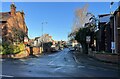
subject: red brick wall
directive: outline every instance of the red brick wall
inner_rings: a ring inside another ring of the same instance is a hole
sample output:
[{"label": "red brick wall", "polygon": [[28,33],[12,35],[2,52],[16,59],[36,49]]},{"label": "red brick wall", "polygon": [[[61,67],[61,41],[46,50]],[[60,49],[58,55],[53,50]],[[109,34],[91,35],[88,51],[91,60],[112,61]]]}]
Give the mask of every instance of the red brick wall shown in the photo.
[{"label": "red brick wall", "polygon": [[32,51],[33,55],[35,55],[41,54],[41,52],[42,52],[40,47],[33,47],[32,49],[33,53]]}]

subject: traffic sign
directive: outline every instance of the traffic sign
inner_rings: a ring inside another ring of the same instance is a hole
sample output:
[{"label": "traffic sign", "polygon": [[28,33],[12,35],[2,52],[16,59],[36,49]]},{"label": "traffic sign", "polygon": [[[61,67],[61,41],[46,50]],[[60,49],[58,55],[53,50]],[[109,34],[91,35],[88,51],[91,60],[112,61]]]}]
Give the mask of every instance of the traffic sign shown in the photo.
[{"label": "traffic sign", "polygon": [[90,36],[86,36],[86,42],[89,43],[90,43]]}]

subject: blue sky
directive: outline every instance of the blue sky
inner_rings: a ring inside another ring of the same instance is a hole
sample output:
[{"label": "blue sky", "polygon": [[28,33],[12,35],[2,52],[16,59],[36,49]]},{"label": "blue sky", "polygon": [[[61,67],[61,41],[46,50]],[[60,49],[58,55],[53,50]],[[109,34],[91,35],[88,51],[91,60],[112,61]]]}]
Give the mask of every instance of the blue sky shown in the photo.
[{"label": "blue sky", "polygon": [[[16,8],[17,6],[17,11],[21,11],[23,10],[25,14],[25,21],[28,28],[28,32],[29,38],[32,38],[37,37],[42,35],[42,22],[48,22],[48,23],[43,25],[44,29],[44,33],[46,33],[50,34],[53,38],[53,39],[58,40],[67,40],[68,33],[70,32],[74,21],[74,17],[75,11],[77,8],[81,8],[82,7],[86,4],[88,4],[89,5],[88,10],[88,12],[90,12],[96,16],[100,14],[109,13],[110,11],[109,7],[110,3],[110,2],[79,2],[57,2],[59,3],[53,2],[15,2]],[[10,11],[10,2],[3,2],[2,5],[2,12],[6,12]],[[119,3],[114,3],[112,10],[115,10],[117,8],[118,4]]]}]

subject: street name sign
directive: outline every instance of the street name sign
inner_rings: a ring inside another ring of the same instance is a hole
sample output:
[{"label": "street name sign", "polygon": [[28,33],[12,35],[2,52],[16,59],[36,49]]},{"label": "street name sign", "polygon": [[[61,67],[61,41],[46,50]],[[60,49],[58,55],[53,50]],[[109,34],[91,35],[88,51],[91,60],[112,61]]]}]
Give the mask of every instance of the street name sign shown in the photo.
[{"label": "street name sign", "polygon": [[114,50],[115,50],[115,42],[111,42],[111,49]]}]

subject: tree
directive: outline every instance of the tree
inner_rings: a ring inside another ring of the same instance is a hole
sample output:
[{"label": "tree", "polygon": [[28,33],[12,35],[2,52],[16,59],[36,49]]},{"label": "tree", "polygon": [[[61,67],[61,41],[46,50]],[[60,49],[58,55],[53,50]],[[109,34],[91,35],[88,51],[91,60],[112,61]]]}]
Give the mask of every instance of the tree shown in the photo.
[{"label": "tree", "polygon": [[85,23],[84,28],[80,28],[78,32],[76,33],[75,40],[76,40],[80,43],[81,43],[83,50],[83,52],[87,54],[88,52],[88,46],[86,40],[86,36],[90,36],[91,37],[90,46],[91,48],[94,42],[95,35],[95,31],[97,26],[96,24],[96,20],[95,16],[90,13],[87,14],[91,15],[91,17],[89,17],[89,22],[87,23]]},{"label": "tree", "polygon": [[87,12],[88,5],[85,5],[83,8],[79,9],[76,10],[75,14],[75,18],[74,23],[72,28],[72,32],[67,36],[70,38],[76,40],[80,43],[81,43],[83,50],[84,53],[88,53],[88,49],[86,41],[86,36],[90,36],[91,38],[90,44],[92,44],[94,40],[95,34],[95,30],[97,29],[96,26],[97,28],[96,22],[97,20],[95,16],[91,13]]},{"label": "tree", "polygon": [[12,29],[12,33],[13,37],[12,35],[13,42],[18,42],[16,43],[20,42],[23,42],[24,41],[24,37],[27,35],[20,29],[18,29],[14,27]]},{"label": "tree", "polygon": [[[85,27],[84,28],[80,28],[79,31],[76,33],[75,40],[77,40],[79,43],[81,43],[83,50],[84,53],[88,53],[88,47],[87,47],[88,46],[86,42],[86,36],[90,36],[91,38],[90,37],[91,41],[90,41],[90,47],[93,48],[93,43],[94,43],[94,40],[96,36],[95,35],[96,35],[95,32],[97,26],[96,26],[96,21],[95,20],[97,19],[94,16],[89,19],[91,20],[91,18],[92,18],[92,21],[89,22],[90,22],[85,24]],[[94,21],[93,21],[94,20]]]},{"label": "tree", "polygon": [[90,30],[87,26],[87,28],[80,28],[78,32],[76,33],[75,40],[77,40],[80,44],[81,42],[83,52],[86,54],[88,53],[88,49],[87,51],[88,47],[87,49],[86,36],[88,36],[89,35],[90,37]]},{"label": "tree", "polygon": [[74,22],[72,27],[72,31],[69,35],[68,34],[69,38],[74,39],[76,34],[79,30],[80,28],[84,28],[86,23],[88,23],[90,18],[93,16],[87,12],[88,4],[87,4],[82,8],[80,8],[76,9],[75,13],[75,17]]}]

